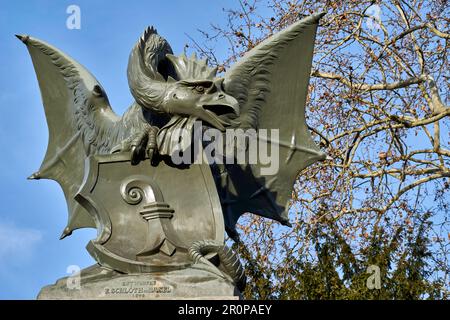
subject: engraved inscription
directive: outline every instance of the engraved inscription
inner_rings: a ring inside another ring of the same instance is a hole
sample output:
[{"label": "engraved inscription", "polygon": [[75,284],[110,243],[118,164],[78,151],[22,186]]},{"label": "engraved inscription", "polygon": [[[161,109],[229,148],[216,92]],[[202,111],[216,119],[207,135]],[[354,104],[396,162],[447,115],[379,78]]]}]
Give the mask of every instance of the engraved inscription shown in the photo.
[{"label": "engraved inscription", "polygon": [[150,280],[146,281],[123,281],[120,285],[108,287],[104,288],[104,295],[111,297],[117,296],[116,297],[123,295],[130,296],[134,298],[145,298],[149,296],[160,295],[167,295],[172,293],[173,287],[169,285],[166,285],[159,281],[155,280]]}]

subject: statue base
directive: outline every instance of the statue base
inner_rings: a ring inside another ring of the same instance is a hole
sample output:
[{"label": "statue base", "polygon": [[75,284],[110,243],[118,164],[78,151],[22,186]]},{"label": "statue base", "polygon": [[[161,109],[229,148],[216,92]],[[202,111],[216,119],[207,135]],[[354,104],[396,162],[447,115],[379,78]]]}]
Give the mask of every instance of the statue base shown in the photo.
[{"label": "statue base", "polygon": [[102,299],[106,300],[123,299],[139,300],[174,299],[194,299],[217,300],[240,299],[241,295],[233,283],[206,270],[190,268],[165,272],[134,274],[123,274],[101,266],[97,264],[82,270],[79,276],[73,276],[61,278],[54,284],[42,288],[36,299],[41,300],[89,300]]}]

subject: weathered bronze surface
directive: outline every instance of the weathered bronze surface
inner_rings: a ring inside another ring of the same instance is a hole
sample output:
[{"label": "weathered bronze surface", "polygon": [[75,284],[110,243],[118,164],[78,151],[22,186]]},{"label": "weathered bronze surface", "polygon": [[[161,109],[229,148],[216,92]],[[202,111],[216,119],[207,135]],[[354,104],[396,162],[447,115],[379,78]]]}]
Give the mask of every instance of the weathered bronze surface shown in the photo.
[{"label": "weathered bronze surface", "polygon": [[[40,40],[24,35],[16,36],[25,43],[33,61],[40,87],[49,130],[49,143],[43,164],[29,179],[53,179],[61,185],[68,203],[69,221],[60,238],[66,237],[78,228],[91,227],[98,229],[98,237],[88,243],[87,249],[99,264],[81,273],[81,291],[71,291],[64,287],[63,279],[53,286],[44,288],[39,297],[47,299],[68,298],[159,298],[221,296],[239,295],[245,284],[245,276],[237,255],[224,244],[224,232],[238,242],[236,222],[243,213],[251,212],[289,225],[287,211],[294,181],[300,170],[325,157],[312,140],[305,121],[305,105],[316,30],[321,14],[306,17],[267,39],[251,50],[221,77],[203,60],[174,55],[170,46],[153,28],[147,28],[131,52],[128,67],[128,81],[135,102],[121,118],[113,112],[103,87],[85,68],[63,52]],[[277,129],[278,137],[257,137],[259,145],[277,146],[279,162],[276,172],[262,173],[267,163],[175,163],[172,156],[180,149],[191,153],[196,120],[202,120],[202,129],[215,128],[224,134],[227,129]],[[126,277],[136,285],[141,276],[168,284],[164,297],[154,289],[118,290],[122,295],[108,295],[112,283]],[[134,295],[139,290],[147,294]]]}]

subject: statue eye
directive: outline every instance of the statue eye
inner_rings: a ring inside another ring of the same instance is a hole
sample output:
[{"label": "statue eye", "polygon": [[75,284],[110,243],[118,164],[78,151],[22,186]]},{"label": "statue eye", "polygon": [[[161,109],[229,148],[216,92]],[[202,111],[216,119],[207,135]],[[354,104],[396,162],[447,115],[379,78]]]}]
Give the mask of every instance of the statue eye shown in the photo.
[{"label": "statue eye", "polygon": [[194,88],[196,92],[200,93],[204,93],[205,89],[203,86],[199,85],[196,85],[198,86],[194,86],[196,87]]}]

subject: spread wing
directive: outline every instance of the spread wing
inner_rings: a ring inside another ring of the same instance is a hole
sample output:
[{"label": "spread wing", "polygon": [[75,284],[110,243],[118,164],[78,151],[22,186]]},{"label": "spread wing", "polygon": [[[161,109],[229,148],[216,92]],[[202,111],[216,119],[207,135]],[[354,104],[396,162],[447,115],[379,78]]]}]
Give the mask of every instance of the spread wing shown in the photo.
[{"label": "spread wing", "polygon": [[[279,147],[279,166],[276,172],[261,172],[262,168],[266,167],[259,158],[257,164],[241,165],[224,165],[216,171],[216,180],[221,199],[228,235],[237,238],[235,225],[239,217],[246,212],[254,213],[289,225],[287,212],[294,182],[298,175],[299,171],[317,161],[325,158],[325,154],[321,152],[313,141],[305,121],[305,105],[309,81],[315,37],[318,23],[323,14],[315,14],[300,20],[282,31],[270,37],[245,54],[225,75],[224,90],[239,101],[241,112],[237,120],[239,128],[268,129],[267,138],[258,137],[259,149],[263,143],[271,150],[270,144],[273,143]],[[270,135],[271,129],[277,129],[280,136]]]},{"label": "spread wing", "polygon": [[83,181],[84,171],[84,163],[86,156],[95,153],[101,153],[109,148],[107,136],[114,124],[119,118],[113,113],[103,89],[96,79],[81,65],[59,50],[40,40],[27,36],[16,36],[26,44],[32,59],[39,84],[49,131],[49,139],[46,154],[39,171],[30,176],[30,179],[38,179],[42,178],[55,180],[59,183],[63,190],[68,206],[69,217],[67,226],[63,232],[62,238],[70,234],[75,229],[85,227],[96,227],[95,219],[73,199]]}]

